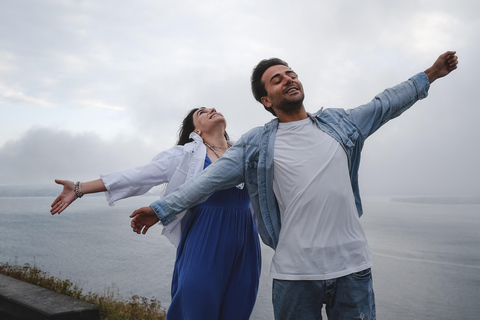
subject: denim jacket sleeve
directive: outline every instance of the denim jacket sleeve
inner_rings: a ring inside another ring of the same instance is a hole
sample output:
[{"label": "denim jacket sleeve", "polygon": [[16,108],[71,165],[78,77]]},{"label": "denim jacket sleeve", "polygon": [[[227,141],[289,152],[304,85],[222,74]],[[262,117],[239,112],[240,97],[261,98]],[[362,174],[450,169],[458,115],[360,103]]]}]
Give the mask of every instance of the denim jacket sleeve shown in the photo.
[{"label": "denim jacket sleeve", "polygon": [[349,160],[349,171],[356,204],[359,216],[363,213],[359,190],[358,179],[358,172],[360,161],[360,156],[364,143],[365,139],[377,130],[384,124],[390,120],[398,116],[408,109],[417,101],[427,97],[430,84],[428,78],[425,73],[421,72],[407,80],[391,88],[385,90],[376,96],[370,102],[352,109],[347,110],[339,109],[326,109],[318,113],[318,119],[321,126],[328,126],[326,132],[332,132],[333,136],[339,141],[344,148]]},{"label": "denim jacket sleeve", "polygon": [[374,99],[368,103],[346,111],[347,115],[357,127],[364,138],[365,139],[377,130],[388,121],[399,116],[413,105],[417,101],[427,97],[430,84],[428,78],[424,72],[420,72],[408,80],[386,90],[374,97]]},{"label": "denim jacket sleeve", "polygon": [[225,189],[235,186],[243,182],[243,149],[240,145],[236,144],[225,153],[224,156],[216,161],[194,177],[183,184],[162,199],[154,202],[150,205],[164,226],[176,219],[176,214],[205,201],[214,192],[218,190]]}]

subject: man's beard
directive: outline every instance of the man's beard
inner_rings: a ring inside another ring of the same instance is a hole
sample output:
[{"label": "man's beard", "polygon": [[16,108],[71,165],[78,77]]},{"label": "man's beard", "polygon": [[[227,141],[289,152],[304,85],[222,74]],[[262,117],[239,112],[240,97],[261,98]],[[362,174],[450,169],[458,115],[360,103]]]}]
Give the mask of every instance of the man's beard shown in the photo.
[{"label": "man's beard", "polygon": [[302,108],[303,106],[303,102],[305,97],[303,93],[302,92],[301,96],[295,99],[284,99],[278,104],[277,109],[281,111],[286,114],[292,114],[296,112]]}]

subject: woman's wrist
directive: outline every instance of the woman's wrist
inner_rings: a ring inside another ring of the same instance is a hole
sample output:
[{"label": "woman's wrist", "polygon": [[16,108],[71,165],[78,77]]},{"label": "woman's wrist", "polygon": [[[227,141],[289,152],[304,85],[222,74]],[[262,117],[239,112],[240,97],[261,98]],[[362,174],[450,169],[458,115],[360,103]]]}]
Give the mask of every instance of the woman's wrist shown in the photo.
[{"label": "woman's wrist", "polygon": [[83,194],[81,190],[81,182],[79,181],[77,181],[74,186],[74,191],[76,198],[80,198],[84,195]]}]

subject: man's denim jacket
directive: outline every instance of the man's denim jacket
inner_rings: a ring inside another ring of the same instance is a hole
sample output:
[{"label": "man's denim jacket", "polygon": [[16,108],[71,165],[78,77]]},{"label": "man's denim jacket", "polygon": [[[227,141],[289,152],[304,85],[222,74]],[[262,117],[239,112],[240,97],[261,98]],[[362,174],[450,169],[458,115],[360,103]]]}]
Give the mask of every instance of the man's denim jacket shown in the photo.
[{"label": "man's denim jacket", "polygon": [[[252,129],[241,137],[239,141],[220,158],[206,169],[165,197],[151,204],[153,209],[164,226],[176,219],[176,214],[188,208],[204,201],[216,190],[229,188],[244,182],[249,192],[251,202],[257,219],[257,228],[263,242],[274,249],[277,245],[281,226],[280,212],[273,190],[273,167],[274,143],[278,123],[278,119],[274,119],[263,126]],[[417,101],[426,97],[430,85],[427,75],[422,72],[402,83],[379,94],[370,102],[355,108],[347,110],[334,108],[322,109],[316,113],[307,115],[316,123],[319,128],[337,140],[346,152],[348,159],[351,183],[359,216],[363,214],[358,182],[358,173],[361,152],[365,139],[373,133],[389,120],[398,116],[413,105]]]}]

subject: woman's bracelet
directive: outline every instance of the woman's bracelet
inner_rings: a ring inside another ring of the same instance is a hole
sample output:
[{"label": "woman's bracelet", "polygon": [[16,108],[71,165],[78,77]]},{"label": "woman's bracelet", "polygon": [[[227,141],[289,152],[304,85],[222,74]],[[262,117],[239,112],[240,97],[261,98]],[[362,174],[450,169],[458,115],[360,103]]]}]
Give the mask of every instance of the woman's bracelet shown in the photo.
[{"label": "woman's bracelet", "polygon": [[75,184],[74,190],[76,197],[77,198],[81,198],[83,195],[82,191],[81,193],[81,188],[80,186],[81,182],[79,181],[78,180]]}]

